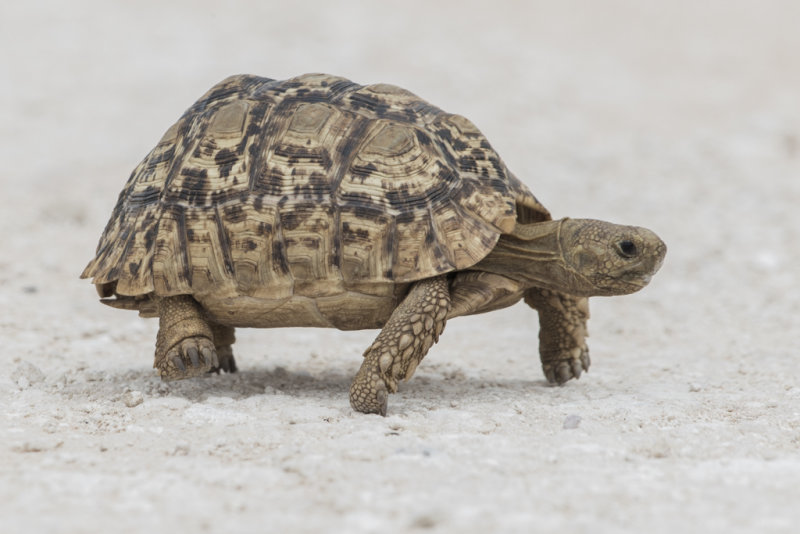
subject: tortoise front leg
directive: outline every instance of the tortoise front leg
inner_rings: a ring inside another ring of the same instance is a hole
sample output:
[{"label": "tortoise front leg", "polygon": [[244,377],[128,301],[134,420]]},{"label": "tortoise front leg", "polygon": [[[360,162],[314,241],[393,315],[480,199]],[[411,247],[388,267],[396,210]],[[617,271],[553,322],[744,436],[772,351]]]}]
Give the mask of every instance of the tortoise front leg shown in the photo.
[{"label": "tortoise front leg", "polygon": [[190,295],[180,295],[176,296],[157,298],[159,318],[159,330],[157,336],[154,366],[158,371],[163,380],[176,380],[203,375],[213,368],[220,366],[214,344],[212,330],[200,305]]},{"label": "tortoise front leg", "polygon": [[388,395],[397,391],[397,380],[410,379],[419,363],[444,329],[447,314],[450,307],[450,297],[447,280],[444,275],[416,282],[406,297],[394,311],[374,342],[364,353],[364,360],[350,388],[350,403],[354,410],[365,413],[375,413],[386,415]]},{"label": "tortoise front leg", "polygon": [[589,317],[588,298],[572,296],[552,290],[534,288],[527,291],[525,295],[525,302],[538,311],[540,324],[539,337],[540,341],[539,348],[544,374],[549,382],[561,384],[572,378],[579,378],[582,372],[588,370],[590,364],[589,351],[585,339],[588,335],[586,323]]}]

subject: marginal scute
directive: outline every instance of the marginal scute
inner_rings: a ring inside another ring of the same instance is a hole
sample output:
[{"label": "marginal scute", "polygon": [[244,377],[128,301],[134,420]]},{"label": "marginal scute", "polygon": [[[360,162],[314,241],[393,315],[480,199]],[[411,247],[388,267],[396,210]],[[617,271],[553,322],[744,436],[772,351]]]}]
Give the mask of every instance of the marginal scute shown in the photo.
[{"label": "marginal scute", "polygon": [[168,131],[131,174],[97,248],[96,256],[82,274],[130,302],[150,302],[145,296],[191,294],[202,302],[270,302],[247,317],[255,325],[267,314],[279,322],[312,313],[314,324],[335,325],[335,306],[356,294],[382,300],[406,283],[473,266],[491,251],[502,232],[511,232],[518,217],[521,222],[549,219],[549,214],[524,185],[511,174],[478,129],[464,117],[443,112],[406,90],[389,84],[360,86],[344,78],[310,73],[283,82],[244,74],[227,78],[206,92]]}]

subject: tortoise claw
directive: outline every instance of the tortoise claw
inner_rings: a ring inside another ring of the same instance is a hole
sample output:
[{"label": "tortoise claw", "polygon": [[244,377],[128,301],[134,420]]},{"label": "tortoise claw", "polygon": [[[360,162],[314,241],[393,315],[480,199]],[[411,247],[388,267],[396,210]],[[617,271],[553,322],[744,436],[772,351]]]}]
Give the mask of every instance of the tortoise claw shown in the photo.
[{"label": "tortoise claw", "polygon": [[543,370],[546,378],[547,382],[552,384],[556,383],[556,380],[555,371],[552,366],[545,366]]},{"label": "tortoise claw", "polygon": [[212,341],[204,336],[193,336],[184,339],[171,348],[163,359],[157,360],[155,366],[159,371],[160,376],[165,380],[176,380],[199,376],[204,374],[213,368],[214,363],[217,359],[216,352]]},{"label": "tortoise claw", "polygon": [[216,352],[207,347],[203,347],[201,351],[203,357],[206,364],[210,365],[213,368],[219,368],[219,361],[218,356]]},{"label": "tortoise claw", "polygon": [[199,355],[196,347],[192,346],[187,349],[186,353],[189,357],[193,367],[200,367]]},{"label": "tortoise claw", "polygon": [[562,384],[574,377],[578,377],[580,373],[579,370],[578,375],[574,375],[574,369],[570,362],[559,362],[556,372],[557,376],[557,383]]},{"label": "tortoise claw", "polygon": [[579,348],[577,347],[565,353],[560,354],[561,358],[555,357],[551,354],[546,354],[543,358],[543,370],[548,382],[560,385],[574,378],[578,380],[584,371],[588,372],[590,361],[588,348],[584,346]]},{"label": "tortoise claw", "polygon": [[579,360],[573,360],[571,363],[572,370],[572,374],[574,378],[579,379],[583,371],[582,362]]},{"label": "tortoise claw", "polygon": [[378,370],[366,361],[357,374],[350,388],[350,403],[352,408],[359,412],[367,414],[378,414],[384,417],[387,412],[389,388]]},{"label": "tortoise claw", "polygon": [[215,357],[214,364],[210,372],[220,373],[220,371],[224,371],[227,373],[233,373],[237,372],[237,368],[233,354],[232,348],[229,344],[228,346],[219,346],[215,352]]},{"label": "tortoise claw", "polygon": [[583,370],[588,372],[590,366],[591,360],[589,354],[588,348],[584,347],[581,352],[580,360],[581,364]]},{"label": "tortoise claw", "polygon": [[225,359],[221,366],[224,371],[228,373],[236,373],[238,370],[234,357],[231,355],[230,357]]},{"label": "tortoise claw", "polygon": [[181,371],[186,371],[186,368],[180,356],[175,353],[171,358],[171,360],[174,366]]}]

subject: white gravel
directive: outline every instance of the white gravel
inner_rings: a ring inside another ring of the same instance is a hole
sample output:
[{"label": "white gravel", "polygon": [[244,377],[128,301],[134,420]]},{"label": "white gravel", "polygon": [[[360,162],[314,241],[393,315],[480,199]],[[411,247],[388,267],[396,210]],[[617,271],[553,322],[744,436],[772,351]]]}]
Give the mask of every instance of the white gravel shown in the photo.
[{"label": "white gravel", "polygon": [[[0,161],[0,337],[0,533],[177,532],[366,532],[751,533],[796,532],[800,521],[800,380],[797,372],[800,307],[800,3],[789,1],[638,2],[633,0],[544,2],[266,2],[33,0],[0,3]],[[166,384],[151,369],[156,323],[98,305],[93,287],[76,278],[92,254],[118,193],[131,170],[179,114],[212,84],[230,74],[246,72],[280,78],[311,71],[332,72],[365,83],[383,81],[403,85],[445,109],[471,117],[515,172],[556,215],[594,217],[651,227],[670,247],[665,266],[650,286],[635,296],[592,300],[592,372],[565,387],[547,387],[536,356],[536,316],[523,306],[452,322],[411,381],[391,398],[388,418],[355,414],[347,403],[347,386],[375,333],[298,329],[240,332],[236,347],[241,373]]]}]

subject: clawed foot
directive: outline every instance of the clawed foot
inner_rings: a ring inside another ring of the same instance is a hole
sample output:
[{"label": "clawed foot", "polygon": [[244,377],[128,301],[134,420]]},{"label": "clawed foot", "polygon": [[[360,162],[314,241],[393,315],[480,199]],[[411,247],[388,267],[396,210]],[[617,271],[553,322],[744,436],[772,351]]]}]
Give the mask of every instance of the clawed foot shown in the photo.
[{"label": "clawed foot", "polygon": [[371,364],[366,360],[357,374],[350,388],[350,403],[352,408],[358,412],[379,414],[384,417],[387,413],[388,395],[397,391],[397,383],[392,381],[387,382],[381,375],[378,365]]},{"label": "clawed foot", "polygon": [[588,371],[590,364],[590,360],[588,347],[575,347],[571,351],[557,355],[542,355],[543,365],[543,370],[548,382],[555,383],[560,385],[573,378],[578,379],[583,371]]},{"label": "clawed foot", "polygon": [[209,372],[217,373],[218,374],[222,371],[229,373],[234,373],[238,371],[233,354],[232,347],[228,345],[217,348],[218,365],[211,368]]},{"label": "clawed foot", "polygon": [[204,375],[213,369],[220,367],[220,362],[212,340],[202,336],[195,336],[184,339],[170,349],[162,360],[158,362],[156,366],[162,379],[168,381],[183,379]]}]

